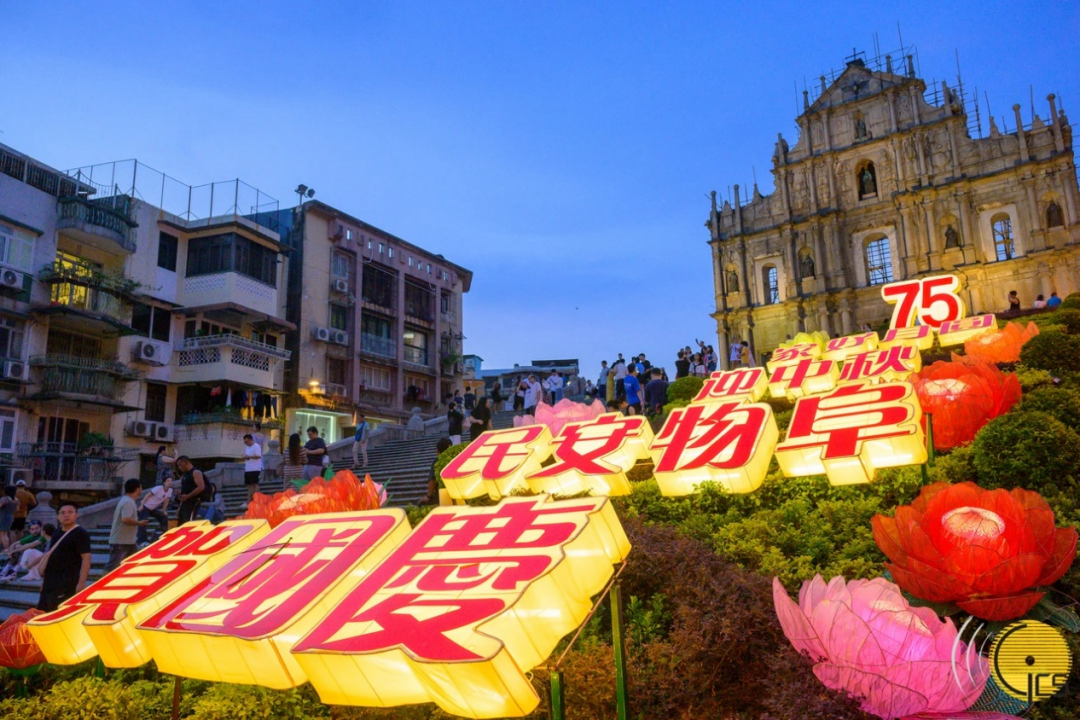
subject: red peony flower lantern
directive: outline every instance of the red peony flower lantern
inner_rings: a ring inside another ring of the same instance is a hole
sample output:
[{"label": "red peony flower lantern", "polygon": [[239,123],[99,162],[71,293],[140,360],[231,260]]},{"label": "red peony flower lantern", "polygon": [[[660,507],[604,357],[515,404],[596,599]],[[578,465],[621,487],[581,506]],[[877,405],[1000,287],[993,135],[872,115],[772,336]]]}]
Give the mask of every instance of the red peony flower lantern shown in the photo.
[{"label": "red peony flower lantern", "polygon": [[1029,322],[1025,329],[1019,323],[1009,322],[1002,330],[989,330],[979,334],[963,343],[967,358],[990,363],[1014,363],[1019,361],[1021,348],[1029,339],[1039,334],[1039,329],[1035,324]]},{"label": "red peony flower lantern", "polygon": [[272,496],[256,493],[243,517],[247,519],[267,519],[273,528],[291,516],[376,509],[386,502],[386,494],[381,486],[371,481],[370,475],[366,475],[362,483],[352,471],[345,469],[335,474],[332,480],[328,481],[320,477],[314,479],[298,490],[290,489]]},{"label": "red peony flower lantern", "polygon": [[980,362],[969,363],[938,361],[924,368],[912,377],[923,412],[932,414],[934,447],[940,450],[953,448],[971,442],[980,428],[992,419],[1008,411],[1021,398],[1021,386],[1015,374],[1002,372],[996,366]]},{"label": "red peony flower lantern", "polygon": [[36,616],[43,614],[41,610],[31,609],[23,613],[10,616],[0,625],[0,667],[4,667],[18,671],[27,669],[46,662],[46,658],[30,632],[26,627],[26,622]]},{"label": "red peony flower lantern", "polygon": [[893,518],[877,515],[872,520],[874,539],[891,561],[887,566],[899,586],[917,597],[933,602],[953,602],[972,615],[991,621],[1008,620],[1025,615],[1046,593],[1032,588],[1053,584],[1068,570],[1076,554],[1077,532],[1072,528],[1055,528],[1053,511],[1039,494],[1021,489],[987,491],[970,482],[955,485],[936,483],[925,487],[911,505],[898,507]]}]

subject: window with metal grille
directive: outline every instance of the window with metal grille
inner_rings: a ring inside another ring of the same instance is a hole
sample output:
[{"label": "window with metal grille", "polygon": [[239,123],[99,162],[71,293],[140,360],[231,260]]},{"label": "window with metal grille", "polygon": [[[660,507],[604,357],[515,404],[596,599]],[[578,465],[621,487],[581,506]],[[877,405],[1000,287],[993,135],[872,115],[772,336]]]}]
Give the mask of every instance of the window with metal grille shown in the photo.
[{"label": "window with metal grille", "polygon": [[348,308],[340,305],[330,304],[330,314],[329,323],[331,328],[343,331],[348,331]]},{"label": "window with metal grille", "polygon": [[146,382],[146,396],[144,416],[145,420],[153,422],[164,422],[165,420],[167,389],[167,385],[159,383]]},{"label": "window with metal grille", "polygon": [[158,267],[174,272],[176,271],[178,247],[178,237],[164,232],[159,232],[159,239],[158,258],[157,263]]},{"label": "window with metal grille", "polygon": [[893,274],[891,264],[891,252],[887,236],[868,242],[865,249],[868,272],[868,281],[870,285],[885,284],[893,281]]},{"label": "window with metal grille", "polygon": [[348,370],[347,361],[339,358],[327,357],[326,361],[327,381],[328,383],[340,385],[348,385]]},{"label": "window with metal grille", "polygon": [[767,304],[774,304],[779,302],[778,269],[772,265],[763,267],[763,276],[764,302]]},{"label": "window with metal grille", "polygon": [[347,254],[339,252],[335,252],[332,257],[332,275],[339,278],[348,278],[350,274],[351,259]]},{"label": "window with metal grille", "polygon": [[1015,257],[1015,250],[1011,219],[1007,214],[1002,213],[993,216],[991,219],[992,230],[997,260],[1007,260]]}]

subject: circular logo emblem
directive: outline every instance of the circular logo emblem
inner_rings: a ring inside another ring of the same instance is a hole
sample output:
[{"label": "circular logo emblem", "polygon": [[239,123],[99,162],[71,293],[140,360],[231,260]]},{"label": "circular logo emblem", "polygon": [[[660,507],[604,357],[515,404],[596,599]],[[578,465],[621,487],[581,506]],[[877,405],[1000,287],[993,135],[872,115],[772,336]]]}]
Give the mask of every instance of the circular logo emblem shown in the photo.
[{"label": "circular logo emblem", "polygon": [[1072,660],[1070,651],[1060,630],[1038,621],[1025,620],[1010,624],[997,634],[990,649],[989,658],[993,675],[1003,691],[1012,697],[1030,704],[1053,696],[1065,685],[1071,669]]}]

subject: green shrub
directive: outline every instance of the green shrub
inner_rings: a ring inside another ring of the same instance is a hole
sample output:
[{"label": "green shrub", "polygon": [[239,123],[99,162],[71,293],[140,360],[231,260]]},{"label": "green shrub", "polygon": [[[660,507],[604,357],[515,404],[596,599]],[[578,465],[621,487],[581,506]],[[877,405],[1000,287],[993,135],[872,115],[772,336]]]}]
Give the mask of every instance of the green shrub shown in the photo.
[{"label": "green shrub", "polygon": [[455,458],[468,447],[469,442],[464,442],[452,446],[438,455],[434,466],[437,483],[440,489],[444,487],[441,477],[442,470]]},{"label": "green shrub", "polygon": [[1080,392],[1070,389],[1045,386],[1026,392],[1017,410],[1026,412],[1031,411],[1043,412],[1053,417],[1074,430],[1080,427]]},{"label": "green shrub", "polygon": [[976,476],[971,445],[965,445],[954,449],[948,454],[937,456],[933,467],[928,470],[931,482],[946,482],[954,484],[966,481],[974,481]]},{"label": "green shrub", "polygon": [[691,403],[689,399],[680,399],[668,403],[663,406],[663,413],[666,418],[673,410],[687,406]]},{"label": "green shrub", "polygon": [[692,400],[701,390],[704,384],[704,379],[694,376],[688,376],[677,380],[669,384],[667,391],[667,395],[669,402],[684,400],[688,402]]},{"label": "green shrub", "polygon": [[298,688],[283,690],[274,690],[258,686],[215,683],[196,701],[192,709],[192,718],[200,720],[246,720],[288,718],[324,718],[330,716],[329,707],[321,703],[313,688],[308,683]]},{"label": "green shrub", "polygon": [[[1070,334],[1080,334],[1080,308],[1080,300],[1076,300],[1078,304],[1076,308],[1065,308],[1056,312],[1055,324],[1059,324],[1064,326],[1066,332]],[[1041,327],[1039,331],[1043,331]]]},{"label": "green shrub", "polygon": [[1080,295],[1074,294],[1069,295],[1064,299],[1059,307],[1059,310],[1076,309],[1080,309]]},{"label": "green shrub", "polygon": [[1022,364],[1018,364],[1013,368],[1025,395],[1035,389],[1053,384],[1053,376],[1049,371],[1029,368]]},{"label": "green shrub", "polygon": [[1045,370],[1055,374],[1070,373],[1080,369],[1080,336],[1066,335],[1054,333],[1043,333],[1028,340],[1021,350],[1021,362],[1029,368]]},{"label": "green shrub", "polygon": [[979,484],[986,488],[1023,488],[1039,492],[1049,501],[1060,502],[1061,509],[1070,511],[1076,507],[1076,495],[1077,480],[1080,476],[1080,435],[1045,412],[1011,412],[993,420],[980,430],[972,445],[973,464]]}]

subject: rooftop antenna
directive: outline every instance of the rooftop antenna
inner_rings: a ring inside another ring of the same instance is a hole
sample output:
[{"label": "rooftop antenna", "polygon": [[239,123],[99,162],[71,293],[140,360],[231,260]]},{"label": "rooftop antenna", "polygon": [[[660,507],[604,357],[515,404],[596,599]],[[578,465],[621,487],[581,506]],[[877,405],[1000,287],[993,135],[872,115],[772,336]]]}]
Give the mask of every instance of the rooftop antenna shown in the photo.
[{"label": "rooftop antenna", "polygon": [[976,126],[979,137],[983,137],[983,132],[981,126],[980,103],[978,96],[977,86],[975,86],[973,95],[975,107]]},{"label": "rooftop antenna", "polygon": [[984,96],[987,106],[988,118],[992,118],[992,112],[991,107],[989,101],[988,94],[984,89]]}]

